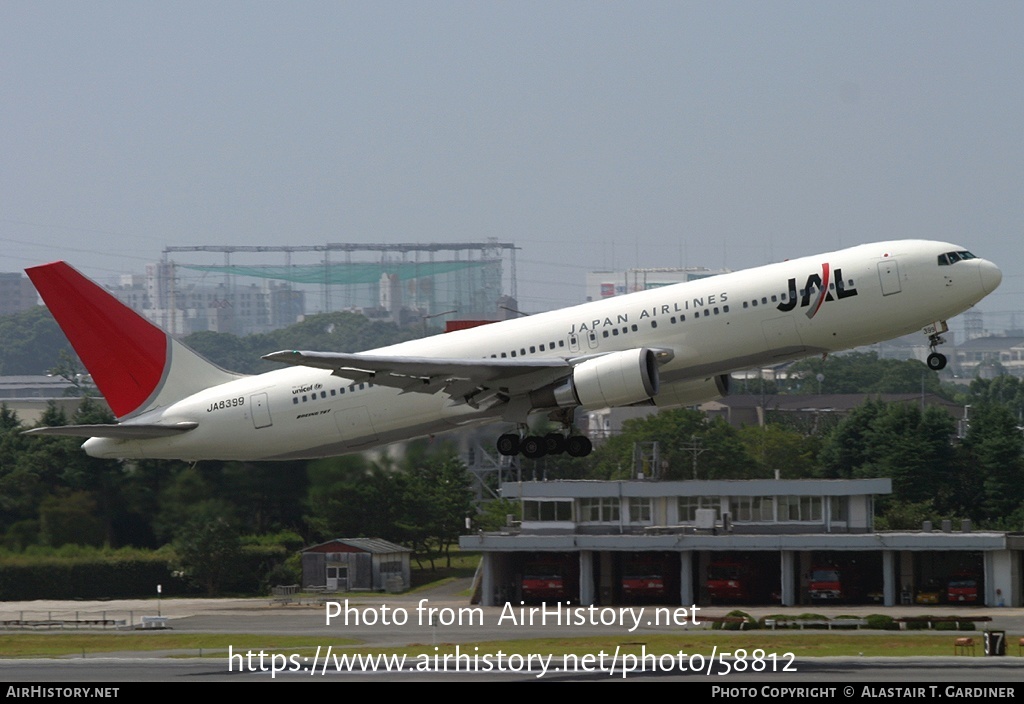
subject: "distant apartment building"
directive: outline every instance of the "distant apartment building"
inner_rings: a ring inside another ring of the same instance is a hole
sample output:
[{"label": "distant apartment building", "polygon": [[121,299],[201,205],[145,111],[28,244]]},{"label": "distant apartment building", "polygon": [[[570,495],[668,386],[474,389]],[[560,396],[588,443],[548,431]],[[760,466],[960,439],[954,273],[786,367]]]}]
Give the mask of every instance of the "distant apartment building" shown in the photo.
[{"label": "distant apartment building", "polygon": [[712,270],[701,267],[667,268],[638,268],[616,271],[605,271],[591,272],[586,275],[586,300],[593,301],[611,297],[710,277],[731,271],[727,269]]},{"label": "distant apartment building", "polygon": [[973,338],[957,346],[955,352],[955,362],[965,376],[973,377],[992,378],[1004,372],[1019,377],[1024,377],[1024,336],[1018,334],[1012,335],[1008,334],[1001,336],[986,336]]},{"label": "distant apartment building", "polygon": [[37,305],[38,299],[37,292],[28,277],[18,271],[11,273],[0,273],[0,316],[19,312],[30,309]]},{"label": "distant apartment building", "polygon": [[175,335],[186,335],[201,331],[226,332],[241,335],[263,332],[287,326],[301,320],[305,312],[305,293],[288,285],[269,280],[259,284],[233,285],[223,282],[204,284],[182,284],[175,279],[172,266],[168,264],[149,264],[144,275],[123,274],[118,286],[111,289],[112,294],[152,322]]}]

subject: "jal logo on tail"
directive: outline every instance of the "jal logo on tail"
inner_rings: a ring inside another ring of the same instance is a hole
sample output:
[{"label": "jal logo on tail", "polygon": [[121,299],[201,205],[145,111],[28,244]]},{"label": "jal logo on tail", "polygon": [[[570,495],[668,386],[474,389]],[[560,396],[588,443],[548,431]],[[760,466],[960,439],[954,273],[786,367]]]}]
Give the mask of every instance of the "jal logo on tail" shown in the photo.
[{"label": "jal logo on tail", "polygon": [[[834,272],[834,282],[835,298],[832,292],[832,273],[829,263],[823,263],[821,274],[815,273],[807,277],[804,287],[800,292],[800,306],[808,309],[805,313],[809,319],[815,316],[825,301],[839,300],[858,295],[856,288],[844,281],[841,269],[837,268]],[[777,309],[784,312],[792,311],[796,306],[798,295],[795,278],[789,278],[788,283],[788,295],[785,301],[778,305]]]}]

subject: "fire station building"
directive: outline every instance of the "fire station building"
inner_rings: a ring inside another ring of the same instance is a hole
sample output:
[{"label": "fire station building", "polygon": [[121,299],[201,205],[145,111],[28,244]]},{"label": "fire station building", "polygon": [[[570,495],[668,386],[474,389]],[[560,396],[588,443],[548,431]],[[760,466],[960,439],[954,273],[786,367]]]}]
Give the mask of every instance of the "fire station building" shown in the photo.
[{"label": "fire station building", "polygon": [[462,549],[482,551],[481,602],[485,605],[524,601],[569,601],[583,605],[637,603],[692,604],[727,603],[767,604],[876,603],[887,606],[918,603],[1022,606],[1022,535],[972,530],[968,522],[953,527],[949,521],[912,531],[875,531],[873,523],[875,498],[892,493],[890,479],[832,480],[774,480],[734,481],[539,481],[503,483],[502,496],[521,502],[522,520],[498,532],[463,536]]}]

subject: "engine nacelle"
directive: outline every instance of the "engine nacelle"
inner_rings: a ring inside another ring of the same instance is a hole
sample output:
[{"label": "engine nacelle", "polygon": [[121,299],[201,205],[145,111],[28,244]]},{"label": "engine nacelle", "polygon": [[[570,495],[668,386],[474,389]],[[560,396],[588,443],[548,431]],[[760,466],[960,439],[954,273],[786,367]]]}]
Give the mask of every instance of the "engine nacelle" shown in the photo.
[{"label": "engine nacelle", "polygon": [[638,348],[608,354],[585,361],[575,366],[570,377],[559,385],[530,394],[535,408],[552,407],[581,407],[589,409],[623,406],[644,402],[656,397],[659,391],[658,367],[655,352],[647,348]]},{"label": "engine nacelle", "polygon": [[676,382],[662,386],[657,396],[653,398],[654,404],[660,408],[667,408],[679,406],[687,406],[717,399],[728,395],[730,382],[730,376],[723,374],[714,377]]}]

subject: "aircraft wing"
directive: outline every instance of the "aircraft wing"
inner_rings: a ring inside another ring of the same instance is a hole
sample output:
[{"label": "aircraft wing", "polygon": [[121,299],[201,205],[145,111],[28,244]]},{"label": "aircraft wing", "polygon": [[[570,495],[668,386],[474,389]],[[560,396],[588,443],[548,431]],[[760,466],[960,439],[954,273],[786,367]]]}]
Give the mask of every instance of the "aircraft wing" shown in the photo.
[{"label": "aircraft wing", "polygon": [[404,393],[414,392],[432,394],[440,392],[446,394],[455,402],[477,406],[486,398],[501,395],[503,400],[546,386],[568,376],[577,360],[558,358],[521,359],[491,358],[471,359],[449,358],[431,358],[304,351],[280,351],[263,356],[268,360],[289,364],[331,370],[336,376],[399,389]]},{"label": "aircraft wing", "polygon": [[92,438],[97,437],[134,440],[167,437],[180,434],[198,427],[198,422],[181,422],[173,425],[141,424],[94,424],[42,427],[26,430],[22,434],[37,435],[64,436]]}]

